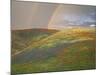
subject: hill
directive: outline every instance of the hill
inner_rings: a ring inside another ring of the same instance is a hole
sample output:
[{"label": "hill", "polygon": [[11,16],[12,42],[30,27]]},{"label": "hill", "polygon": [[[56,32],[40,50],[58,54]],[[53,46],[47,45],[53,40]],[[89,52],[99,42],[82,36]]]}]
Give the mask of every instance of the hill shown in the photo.
[{"label": "hill", "polygon": [[11,38],[12,48],[11,46],[12,50],[12,55],[13,55],[20,52],[24,49],[29,46],[31,42],[36,42],[40,40],[41,40],[41,39],[53,34],[54,33],[58,31],[59,30],[54,30],[50,29],[52,30],[44,29],[27,29],[23,30],[12,30],[11,33],[12,34]]},{"label": "hill", "polygon": [[12,64],[13,64],[12,68],[12,72],[15,73],[26,73],[39,72],[56,71],[72,70],[85,69],[95,69],[95,29],[91,28],[82,28],[82,27],[80,28],[67,29],[51,34],[53,35],[48,35],[48,36],[43,38],[38,41],[34,42],[31,42],[28,47],[27,47],[21,52],[13,56],[12,57]]}]

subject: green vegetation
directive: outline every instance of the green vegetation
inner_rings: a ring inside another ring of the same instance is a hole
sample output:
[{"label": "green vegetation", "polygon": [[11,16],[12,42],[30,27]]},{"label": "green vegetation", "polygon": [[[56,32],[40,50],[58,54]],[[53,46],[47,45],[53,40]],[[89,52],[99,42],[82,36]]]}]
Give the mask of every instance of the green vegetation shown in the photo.
[{"label": "green vegetation", "polygon": [[30,30],[26,29],[28,30],[16,30],[12,31],[12,37],[11,35],[12,39],[12,55],[17,53],[18,52],[23,50],[27,47],[32,43],[39,41],[48,36],[53,34],[53,33],[57,32],[57,30],[53,30],[39,29],[28,29]]},{"label": "green vegetation", "polygon": [[[30,61],[22,63],[13,63],[12,66],[12,73],[14,74],[25,73],[29,73],[44,72],[61,71],[79,70],[91,69],[95,69],[96,67],[96,59],[95,42],[95,31],[94,29],[84,28],[75,28],[77,29],[64,30],[59,32],[55,31],[56,32],[49,32],[51,33],[47,34],[48,31],[46,31],[38,35],[38,37],[34,37],[35,40],[37,41],[32,41],[33,40],[33,36],[32,36],[31,43],[30,43],[27,48],[29,50],[24,52],[32,51],[32,50],[36,50],[44,52],[46,52],[45,56],[47,56],[47,58],[39,58],[35,60],[36,59],[31,59]],[[30,37],[28,34],[27,37]],[[15,39],[13,42],[15,41],[17,42]],[[11,50],[14,50],[15,46],[14,48]],[[38,40],[35,39],[40,39]],[[18,42],[20,43],[19,40]],[[16,59],[11,59],[14,60]],[[25,40],[24,38],[23,40]],[[49,55],[51,56],[48,56]]]}]

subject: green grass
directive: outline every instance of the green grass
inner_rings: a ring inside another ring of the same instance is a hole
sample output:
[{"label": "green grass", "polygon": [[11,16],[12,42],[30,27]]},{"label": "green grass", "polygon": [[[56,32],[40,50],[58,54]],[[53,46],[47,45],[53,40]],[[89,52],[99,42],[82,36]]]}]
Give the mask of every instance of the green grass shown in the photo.
[{"label": "green grass", "polygon": [[31,43],[39,41],[44,38],[49,36],[50,35],[51,35],[56,32],[57,32],[57,30],[53,30],[41,29],[28,29],[24,30],[13,30],[12,33],[12,37],[11,35],[12,40],[11,38],[12,45],[11,49],[12,48],[11,52],[12,50],[12,54],[14,54],[18,52],[18,51],[22,51],[23,50],[31,44]]},{"label": "green grass", "polygon": [[[60,52],[59,52],[54,56],[48,57],[47,59],[41,60],[43,59],[39,60],[31,60],[31,61],[20,64],[12,64],[12,73],[15,74],[31,73],[44,72],[61,71],[79,70],[91,69],[95,69],[96,67],[96,60],[95,56],[96,58],[95,39],[95,31],[90,29],[85,29],[77,30],[79,29],[75,29],[71,30],[66,30],[59,32],[56,33],[40,40],[40,41],[35,42],[35,43],[33,42],[30,44],[29,49],[34,48],[32,49],[37,48],[38,48],[44,51],[48,51],[49,48],[50,50],[50,48],[55,46],[56,47],[61,44],[65,44],[64,43],[67,45],[63,48],[61,48]],[[79,39],[87,39],[85,40],[81,40],[77,42],[73,43],[69,45],[66,44],[66,40],[67,42],[67,43],[74,40],[78,40]]]},{"label": "green grass", "polygon": [[93,41],[83,41],[85,42],[81,42],[77,44],[76,43],[72,45],[67,48],[64,48],[59,54],[54,57],[52,57],[48,59],[44,60],[40,60],[36,62],[32,61],[34,62],[31,62],[23,64],[14,64],[12,67],[12,71],[15,73],[26,73],[41,72],[56,71],[66,71],[64,70],[68,71],[73,70],[78,70],[91,69],[95,69],[96,62],[95,61],[95,46],[92,46],[96,44],[92,42],[95,42]]}]

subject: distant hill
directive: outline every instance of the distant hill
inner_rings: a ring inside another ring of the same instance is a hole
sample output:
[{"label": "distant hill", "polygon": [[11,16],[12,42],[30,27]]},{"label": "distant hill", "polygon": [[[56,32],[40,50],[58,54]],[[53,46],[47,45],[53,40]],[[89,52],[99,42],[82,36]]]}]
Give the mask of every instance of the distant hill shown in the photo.
[{"label": "distant hill", "polygon": [[31,46],[30,44],[29,48],[33,47],[32,48],[36,47],[40,48],[41,47],[49,47],[50,45],[50,47],[54,46],[59,43],[59,44],[64,43],[65,43],[75,40],[89,40],[90,38],[90,40],[95,38],[95,29],[89,28],[74,28],[72,29],[66,29],[58,32],[54,34],[42,39],[42,40],[35,42],[31,43]]},{"label": "distant hill", "polygon": [[13,54],[24,49],[25,48],[29,45],[30,45],[31,42],[35,42],[40,40],[41,39],[53,34],[54,33],[59,31],[57,30],[50,29],[52,30],[44,29],[26,29],[22,30],[12,30],[11,33],[12,35],[11,36],[12,40],[11,38],[12,46],[12,54]]}]

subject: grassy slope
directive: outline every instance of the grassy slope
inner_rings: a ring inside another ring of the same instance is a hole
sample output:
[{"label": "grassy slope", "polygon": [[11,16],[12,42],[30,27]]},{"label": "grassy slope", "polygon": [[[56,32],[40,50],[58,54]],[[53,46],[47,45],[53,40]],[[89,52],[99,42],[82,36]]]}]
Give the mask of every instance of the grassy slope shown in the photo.
[{"label": "grassy slope", "polygon": [[[64,42],[66,46],[62,47],[60,51],[55,55],[57,56],[52,57],[52,56],[47,59],[43,60],[27,62],[28,63],[18,64],[13,64],[12,67],[12,72],[15,73],[26,73],[39,72],[56,71],[70,70],[87,69],[94,69],[95,67],[95,30],[91,29],[85,29],[81,28],[81,29],[63,30],[65,31],[58,32],[55,34],[50,36],[43,39],[38,42],[32,43],[31,44],[29,47],[29,49],[34,48],[38,48],[45,51],[48,51],[48,49],[55,46],[56,47],[61,44],[64,44]],[[69,45],[67,45],[67,43],[71,43],[69,42],[73,42]],[[79,40],[80,39],[82,40]]]},{"label": "grassy slope", "polygon": [[58,31],[57,30],[53,30],[41,29],[28,29],[24,30],[13,30],[12,33],[12,54],[14,54],[20,51],[21,51],[27,47],[32,43],[30,42],[36,42],[54,33]]},{"label": "grassy slope", "polygon": [[30,49],[33,48],[47,48],[55,46],[59,44],[67,43],[74,40],[91,40],[95,39],[95,30],[94,29],[90,29],[86,28],[88,29],[84,28],[74,28],[76,29],[71,29],[67,30],[69,29],[61,31],[54,34],[48,37],[44,38],[41,40],[36,42],[32,42],[29,46],[28,48]]}]

